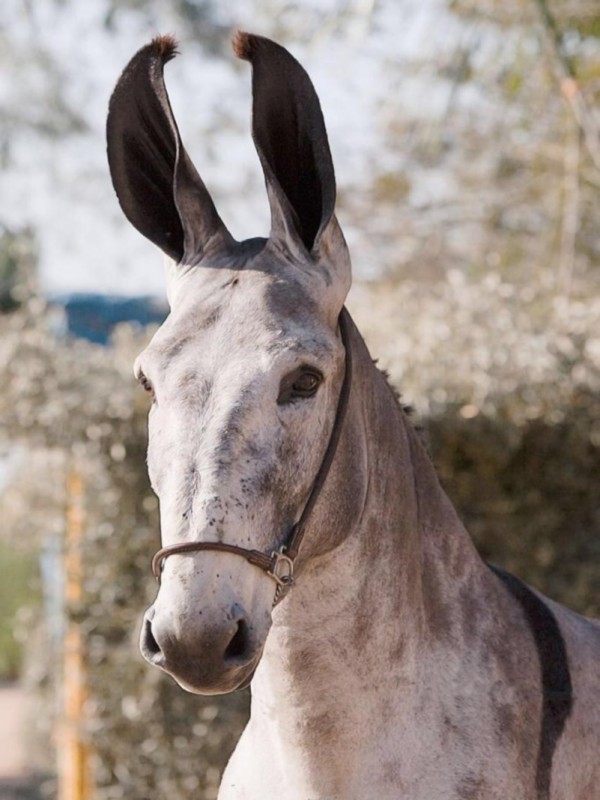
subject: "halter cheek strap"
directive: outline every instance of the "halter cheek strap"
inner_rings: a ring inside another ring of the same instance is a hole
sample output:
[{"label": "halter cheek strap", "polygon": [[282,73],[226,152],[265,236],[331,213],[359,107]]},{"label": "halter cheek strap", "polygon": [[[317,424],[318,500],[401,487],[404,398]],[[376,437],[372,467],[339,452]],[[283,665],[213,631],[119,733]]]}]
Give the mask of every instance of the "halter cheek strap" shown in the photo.
[{"label": "halter cheek strap", "polygon": [[347,410],[351,386],[352,372],[352,360],[349,339],[349,315],[344,307],[340,313],[339,322],[340,334],[345,350],[345,371],[334,422],[327,448],[298,522],[293,526],[284,545],[268,554],[261,551],[249,549],[222,542],[188,542],[167,546],[157,551],[152,560],[152,572],[159,583],[166,558],[172,555],[209,550],[231,553],[242,557],[265,572],[277,585],[274,600],[274,605],[281,599],[284,593],[294,583],[294,564],[303,540],[308,520],[326,480],[335,456]]}]

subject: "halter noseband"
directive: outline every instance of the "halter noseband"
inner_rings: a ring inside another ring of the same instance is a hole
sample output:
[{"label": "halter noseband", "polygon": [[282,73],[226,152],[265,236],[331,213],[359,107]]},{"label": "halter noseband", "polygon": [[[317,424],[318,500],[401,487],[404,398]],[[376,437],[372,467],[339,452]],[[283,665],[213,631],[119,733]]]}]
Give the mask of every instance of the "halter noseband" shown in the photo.
[{"label": "halter noseband", "polygon": [[274,605],[280,600],[283,594],[294,582],[294,562],[300,549],[305,532],[307,522],[325,482],[337,449],[349,400],[352,374],[352,362],[349,341],[349,315],[344,307],[340,313],[339,322],[341,337],[345,350],[345,371],[337,406],[336,415],[326,451],[299,520],[292,528],[289,534],[287,543],[269,554],[221,542],[187,542],[163,547],[156,552],[152,560],[152,571],[159,584],[165,559],[171,555],[209,550],[232,553],[243,557],[250,563],[261,569],[276,582],[277,586],[274,600]]}]

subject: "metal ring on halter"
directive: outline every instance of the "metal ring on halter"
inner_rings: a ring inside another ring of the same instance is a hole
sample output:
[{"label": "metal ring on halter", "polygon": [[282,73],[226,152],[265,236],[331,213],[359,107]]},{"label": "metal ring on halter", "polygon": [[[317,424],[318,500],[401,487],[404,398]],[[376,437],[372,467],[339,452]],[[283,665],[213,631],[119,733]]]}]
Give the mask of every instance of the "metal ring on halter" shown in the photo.
[{"label": "metal ring on halter", "polygon": [[[294,565],[293,560],[284,554],[285,545],[278,551],[272,551],[271,556],[274,560],[273,566],[271,570],[267,571],[267,575],[274,579],[279,587],[289,587],[294,581]],[[282,567],[283,571],[279,568]]]},{"label": "metal ring on halter", "polygon": [[159,584],[165,559],[171,555],[210,550],[222,551],[238,555],[261,569],[274,580],[277,586],[273,605],[279,601],[285,592],[294,582],[294,561],[298,554],[304,535],[307,521],[324,484],[334,459],[341,433],[349,401],[352,373],[352,356],[349,341],[349,315],[344,307],[340,313],[339,324],[341,337],[345,350],[345,371],[333,426],[327,448],[299,520],[290,531],[287,543],[269,554],[221,542],[188,542],[166,546],[157,551],[152,560],[152,571]]}]

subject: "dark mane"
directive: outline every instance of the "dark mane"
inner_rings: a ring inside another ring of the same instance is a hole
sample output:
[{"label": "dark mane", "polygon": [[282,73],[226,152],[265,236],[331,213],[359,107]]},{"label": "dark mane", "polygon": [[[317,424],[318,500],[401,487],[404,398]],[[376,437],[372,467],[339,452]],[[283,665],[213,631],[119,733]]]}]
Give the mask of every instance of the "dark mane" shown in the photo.
[{"label": "dark mane", "polygon": [[[410,404],[403,403],[401,393],[392,382],[388,370],[381,368],[377,366],[377,360],[375,359],[373,363],[377,370],[383,377],[400,411],[408,417],[412,418],[415,412],[414,407]],[[421,427],[414,425],[420,431]]]},{"label": "dark mane", "polygon": [[415,419],[415,410],[412,405],[403,402],[401,393],[392,382],[388,371],[377,366],[377,360],[374,358],[373,363],[377,370],[382,376],[399,411],[408,421],[413,428],[424,447],[429,451],[427,432],[423,426]]}]

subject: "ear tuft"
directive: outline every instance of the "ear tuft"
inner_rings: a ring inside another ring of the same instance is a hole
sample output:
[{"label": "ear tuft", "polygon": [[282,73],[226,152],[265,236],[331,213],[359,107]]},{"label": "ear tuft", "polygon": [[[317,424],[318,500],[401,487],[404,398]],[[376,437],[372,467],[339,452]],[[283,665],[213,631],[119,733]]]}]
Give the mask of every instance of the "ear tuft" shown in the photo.
[{"label": "ear tuft", "polygon": [[254,53],[258,37],[246,32],[238,30],[233,36],[232,43],[233,51],[237,57],[244,60],[251,61],[253,53]]},{"label": "ear tuft", "polygon": [[178,53],[178,43],[175,37],[170,34],[156,36],[151,42],[150,47],[154,50],[156,55],[162,60],[163,64],[173,59]]}]

